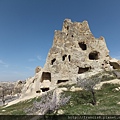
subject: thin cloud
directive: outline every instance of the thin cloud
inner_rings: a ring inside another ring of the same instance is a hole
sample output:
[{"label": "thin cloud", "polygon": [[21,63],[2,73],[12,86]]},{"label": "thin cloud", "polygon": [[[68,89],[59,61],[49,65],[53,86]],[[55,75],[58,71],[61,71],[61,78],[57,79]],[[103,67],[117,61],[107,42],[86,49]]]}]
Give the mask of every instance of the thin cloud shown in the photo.
[{"label": "thin cloud", "polygon": [[37,59],[41,61],[42,60],[41,55],[40,57],[38,54]]},{"label": "thin cloud", "polygon": [[24,67],[27,69],[31,71],[33,71],[35,69],[30,67]]},{"label": "thin cloud", "polygon": [[120,60],[120,56],[115,56],[114,58],[118,59],[119,60]]},{"label": "thin cloud", "polygon": [[120,53],[115,54],[117,55],[110,56],[113,58],[120,60]]},{"label": "thin cloud", "polygon": [[8,67],[9,65],[2,60],[0,60],[0,65],[4,67]]},{"label": "thin cloud", "polygon": [[37,59],[33,59],[31,58],[27,60],[30,62],[35,62],[36,60]]},{"label": "thin cloud", "polygon": [[36,58],[31,58],[27,60],[30,62],[35,62],[39,60],[40,61],[44,60],[40,57],[42,56],[37,55]]}]

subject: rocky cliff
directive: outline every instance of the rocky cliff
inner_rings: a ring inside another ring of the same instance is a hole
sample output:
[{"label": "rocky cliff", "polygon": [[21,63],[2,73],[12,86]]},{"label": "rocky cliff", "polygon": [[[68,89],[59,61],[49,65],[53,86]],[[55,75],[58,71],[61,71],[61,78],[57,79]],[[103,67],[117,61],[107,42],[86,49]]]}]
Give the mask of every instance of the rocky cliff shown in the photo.
[{"label": "rocky cliff", "polygon": [[[87,72],[91,72],[95,71],[104,70],[116,69],[114,62],[115,61],[112,62],[111,58],[109,55],[109,51],[106,45],[105,39],[103,37],[97,38],[95,38],[91,32],[87,21],[79,22],[73,22],[69,19],[65,19],[63,23],[62,31],[55,31],[54,40],[53,39],[53,44],[49,52],[47,57],[46,62],[43,68],[39,67],[37,67],[35,71],[36,73],[34,77],[27,79],[23,89],[22,91],[22,95],[21,97],[28,95],[36,94],[44,92],[54,88],[55,87],[59,84],[66,82],[71,82],[75,81],[78,76],[82,75]],[[120,63],[116,63],[118,68],[120,67]]]}]

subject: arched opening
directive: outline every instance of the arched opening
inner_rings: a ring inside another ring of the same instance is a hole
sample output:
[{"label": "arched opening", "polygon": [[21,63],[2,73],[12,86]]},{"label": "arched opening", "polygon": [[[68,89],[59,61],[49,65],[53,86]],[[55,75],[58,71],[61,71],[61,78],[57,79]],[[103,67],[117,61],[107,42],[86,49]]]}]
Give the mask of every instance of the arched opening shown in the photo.
[{"label": "arched opening", "polygon": [[92,60],[98,60],[99,58],[99,52],[95,51],[91,52],[89,55],[89,59]]},{"label": "arched opening", "polygon": [[64,61],[67,56],[68,55],[64,55],[63,57],[62,55],[62,61]]},{"label": "arched opening", "polygon": [[68,57],[69,63],[71,59],[71,58],[70,54]]},{"label": "arched opening", "polygon": [[84,67],[86,68],[79,67],[78,72],[78,74],[81,74],[90,70],[92,68],[90,67]]},{"label": "arched opening", "polygon": [[87,50],[87,47],[85,43],[84,42],[80,42],[78,43],[80,48],[83,50]]},{"label": "arched opening", "polygon": [[51,81],[51,73],[47,72],[43,72],[42,74],[42,78],[41,82],[45,81],[43,80],[47,80]]},{"label": "arched opening", "polygon": [[55,57],[52,61],[51,59],[51,65],[53,65],[56,60]]}]

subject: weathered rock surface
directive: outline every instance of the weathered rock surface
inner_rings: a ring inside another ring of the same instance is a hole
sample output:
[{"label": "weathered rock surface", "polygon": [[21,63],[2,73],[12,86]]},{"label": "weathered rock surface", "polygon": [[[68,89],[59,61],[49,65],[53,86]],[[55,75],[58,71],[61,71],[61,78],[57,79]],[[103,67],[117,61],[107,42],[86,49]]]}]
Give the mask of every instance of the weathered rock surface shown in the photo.
[{"label": "weathered rock surface", "polygon": [[[27,96],[25,95],[38,94],[50,90],[56,87],[58,84],[63,83],[76,82],[76,79],[79,75],[79,77],[84,78],[85,77],[103,70],[109,70],[119,68],[119,67],[118,63],[116,68],[115,66],[117,65],[113,64],[112,59],[109,55],[109,51],[106,45],[105,39],[103,37],[97,38],[94,37],[89,28],[88,22],[87,21],[79,22],[73,22],[69,19],[65,19],[63,23],[62,31],[57,30],[55,31],[53,43],[52,47],[49,52],[47,57],[46,62],[43,68],[39,67],[38,66],[35,70],[35,76],[26,80],[26,83],[22,91],[22,97]],[[84,74],[89,72],[90,70],[90,75]]]},{"label": "weathered rock surface", "polygon": [[88,22],[86,21],[81,22],[83,23],[77,22],[71,22],[71,20],[69,19],[65,19],[65,22],[64,20],[62,31],[55,31],[53,45],[48,54],[48,55],[44,68],[46,70],[51,74],[52,84],[57,84],[58,82],[58,80],[69,80],[79,74],[81,74],[90,70],[101,69],[108,69],[110,68],[109,61],[109,51],[106,45],[105,40],[103,37],[98,38],[98,39],[94,37],[89,28]]},{"label": "weathered rock surface", "polygon": [[35,73],[36,73],[40,72],[42,68],[39,66],[37,68],[36,66]]},{"label": "weathered rock surface", "polygon": [[113,72],[116,76],[119,80],[120,78],[120,71],[113,71]]}]

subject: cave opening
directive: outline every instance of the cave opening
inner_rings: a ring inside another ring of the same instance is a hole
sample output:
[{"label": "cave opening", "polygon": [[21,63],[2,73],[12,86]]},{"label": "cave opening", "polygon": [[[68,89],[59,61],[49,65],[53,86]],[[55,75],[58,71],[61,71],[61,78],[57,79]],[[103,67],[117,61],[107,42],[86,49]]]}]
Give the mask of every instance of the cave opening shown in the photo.
[{"label": "cave opening", "polygon": [[67,56],[66,54],[62,56],[62,61],[64,61]]},{"label": "cave opening", "polygon": [[70,54],[68,57],[69,63],[71,59],[71,58]]},{"label": "cave opening", "polygon": [[67,30],[69,30],[69,26],[67,26]]},{"label": "cave opening", "polygon": [[99,52],[95,51],[91,52],[89,55],[89,59],[92,60],[98,60],[99,58]]},{"label": "cave opening", "polygon": [[57,84],[68,82],[70,80],[59,80],[58,79]]},{"label": "cave opening", "polygon": [[84,67],[86,68],[79,67],[78,72],[78,74],[81,74],[90,70],[92,68],[90,67]]},{"label": "cave opening", "polygon": [[42,74],[42,78],[41,82],[45,81],[43,80],[47,80],[51,81],[51,73],[49,72],[43,72]]},{"label": "cave opening", "polygon": [[41,91],[39,90],[37,90],[36,93],[41,93]]},{"label": "cave opening", "polygon": [[49,90],[49,87],[43,87],[45,88],[41,88],[42,92],[45,92]]},{"label": "cave opening", "polygon": [[51,65],[53,65],[56,60],[56,59],[55,57],[52,61],[51,59]]},{"label": "cave opening", "polygon": [[85,43],[84,42],[80,42],[78,43],[80,48],[83,50],[87,50],[87,47]]}]

